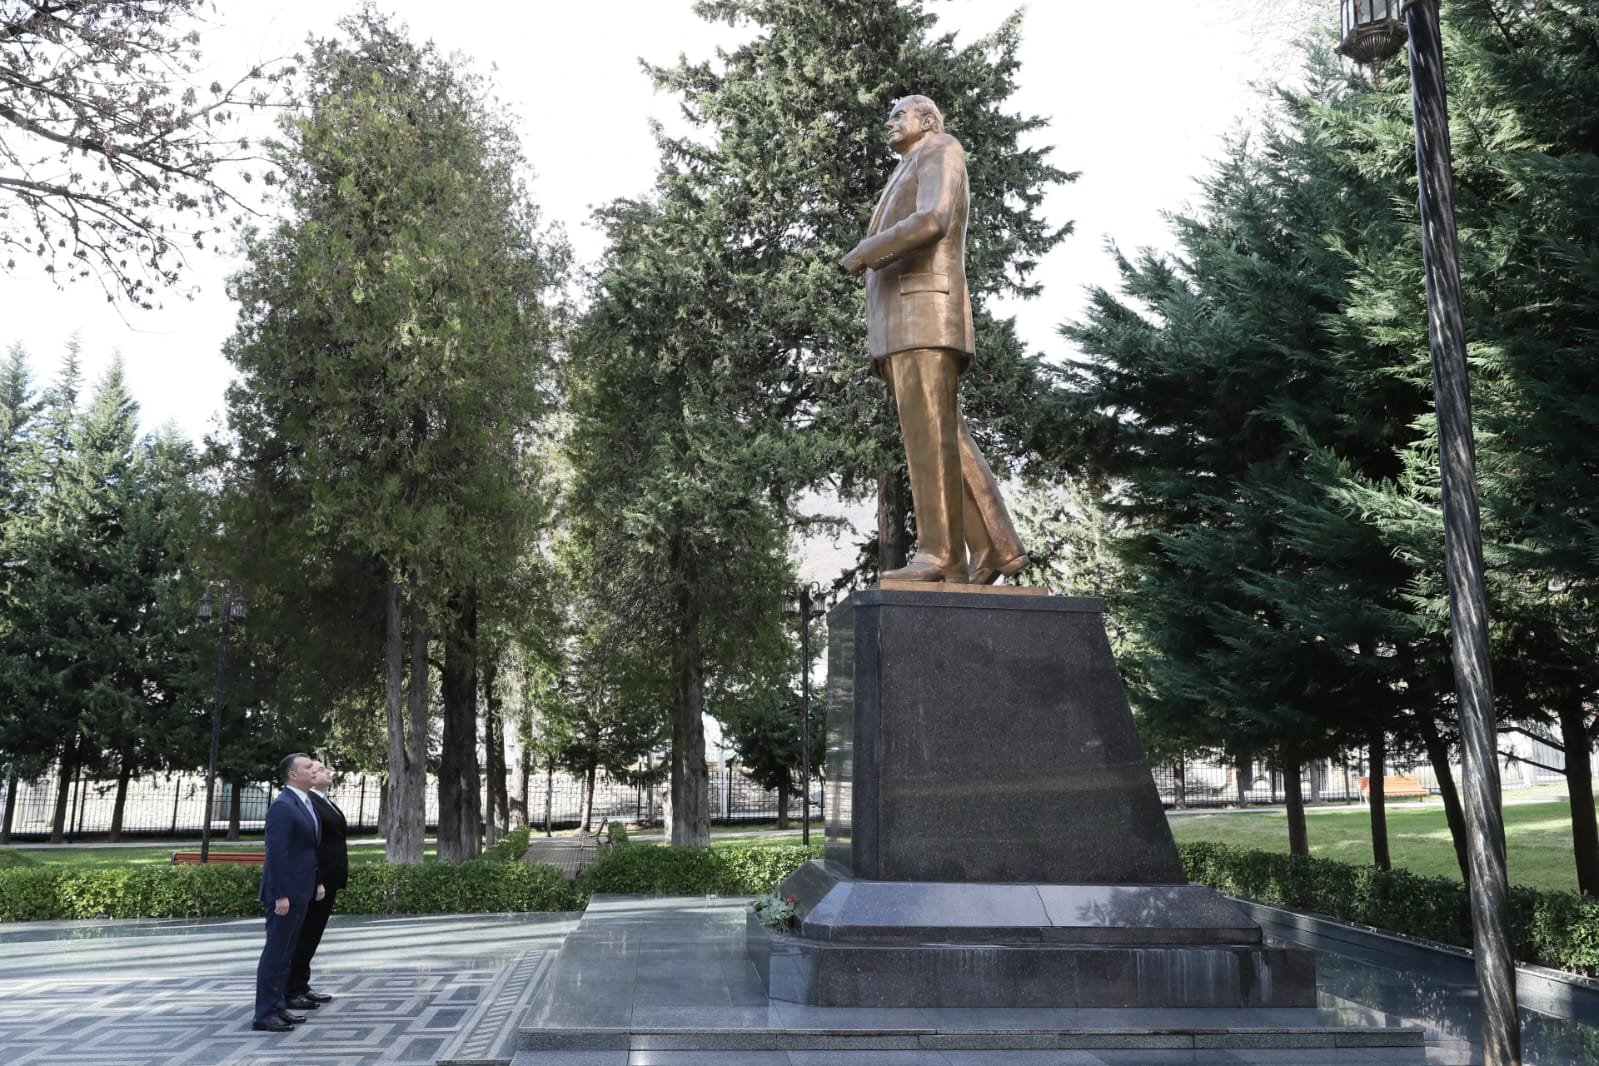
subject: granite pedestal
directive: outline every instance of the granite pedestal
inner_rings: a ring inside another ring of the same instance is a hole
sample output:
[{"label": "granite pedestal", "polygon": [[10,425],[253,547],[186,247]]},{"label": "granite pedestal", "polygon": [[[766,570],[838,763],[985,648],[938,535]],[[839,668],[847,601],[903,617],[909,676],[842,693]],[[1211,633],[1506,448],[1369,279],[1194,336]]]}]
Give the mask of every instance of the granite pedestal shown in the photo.
[{"label": "granite pedestal", "polygon": [[752,925],[749,950],[773,998],[821,1006],[1156,1007],[1307,1007],[1315,1004],[1314,966],[1309,952],[1264,946],[1260,929],[1233,903],[1208,888],[1187,884],[1104,631],[1101,602],[1093,599],[870,589],[856,594],[829,614],[828,799],[825,858],[802,866],[778,891],[797,898],[795,935],[770,936]]}]

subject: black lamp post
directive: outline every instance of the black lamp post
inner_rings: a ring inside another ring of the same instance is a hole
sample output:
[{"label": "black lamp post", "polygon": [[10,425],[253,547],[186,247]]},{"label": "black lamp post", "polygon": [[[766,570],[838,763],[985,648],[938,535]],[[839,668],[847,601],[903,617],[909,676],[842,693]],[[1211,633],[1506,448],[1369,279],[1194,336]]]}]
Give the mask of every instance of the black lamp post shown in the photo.
[{"label": "black lamp post", "polygon": [[[215,783],[220,741],[220,719],[224,685],[225,655],[231,622],[245,620],[245,603],[241,592],[231,588],[224,593],[221,614],[214,701],[212,714],[204,818],[203,816],[200,862],[208,865]],[[213,603],[210,592],[202,594],[196,613],[199,620],[208,621],[213,617]]]},{"label": "black lamp post", "polygon": [[1408,38],[1431,356],[1437,413],[1454,672],[1463,742],[1471,905],[1485,1066],[1514,1066],[1521,1061],[1514,966],[1510,950],[1507,878],[1480,529],[1455,222],[1453,179],[1439,18],[1439,0],[1342,0],[1343,55],[1370,65],[1395,56]]},{"label": "black lamp post", "polygon": [[802,842],[808,846],[810,842],[810,695],[811,657],[809,651],[809,627],[811,620],[825,613],[822,590],[814,583],[802,583],[798,591],[802,665]]}]

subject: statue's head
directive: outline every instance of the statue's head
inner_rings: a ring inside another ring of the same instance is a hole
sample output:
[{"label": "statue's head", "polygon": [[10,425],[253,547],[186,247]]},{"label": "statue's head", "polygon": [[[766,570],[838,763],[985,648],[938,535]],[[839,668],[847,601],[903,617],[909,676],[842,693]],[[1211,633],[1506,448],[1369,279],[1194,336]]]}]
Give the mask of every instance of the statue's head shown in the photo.
[{"label": "statue's head", "polygon": [[908,95],[895,101],[885,125],[888,135],[890,147],[898,154],[903,155],[928,134],[942,132],[944,128],[943,117],[936,104],[927,97],[919,95]]}]

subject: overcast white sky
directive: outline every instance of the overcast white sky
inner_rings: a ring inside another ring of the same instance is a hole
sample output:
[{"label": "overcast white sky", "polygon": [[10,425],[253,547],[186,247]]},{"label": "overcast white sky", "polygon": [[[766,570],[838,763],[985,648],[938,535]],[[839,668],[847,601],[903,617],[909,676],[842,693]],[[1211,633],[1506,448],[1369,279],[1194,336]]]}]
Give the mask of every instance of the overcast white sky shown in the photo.
[{"label": "overcast white sky", "polygon": [[[1226,134],[1257,104],[1250,84],[1291,69],[1284,42],[1336,8],[1332,0],[1277,0],[1274,4],[1145,0],[1141,3],[1037,3],[1026,13],[1017,110],[1053,119],[1040,141],[1055,146],[1054,162],[1083,176],[1056,191],[1043,205],[1050,222],[1076,221],[1077,231],[1041,266],[1042,298],[1002,310],[1016,315],[1022,336],[1036,351],[1065,356],[1054,327],[1079,313],[1085,285],[1115,283],[1103,245],[1107,235],[1127,249],[1168,243],[1161,212],[1181,208]],[[593,206],[649,188],[657,162],[647,120],[675,118],[676,99],[655,94],[637,62],[710,57],[718,46],[732,46],[748,32],[701,22],[687,0],[533,0],[459,3],[389,0],[382,5],[407,20],[413,32],[494,72],[502,99],[522,114],[527,154],[537,173],[531,188],[547,219],[565,225],[581,263],[593,261],[601,239],[586,221]],[[147,429],[170,421],[193,439],[217,430],[230,369],[218,352],[235,319],[222,282],[238,265],[229,251],[192,256],[195,298],[169,293],[157,311],[113,310],[97,285],[80,283],[61,289],[38,277],[0,276],[0,348],[19,341],[30,354],[40,383],[54,376],[67,338],[80,335],[90,382],[119,350]],[[201,42],[216,77],[295,50],[309,33],[328,34],[354,0],[223,0]],[[928,7],[964,42],[989,30],[1018,5],[1002,0],[930,0]]]}]

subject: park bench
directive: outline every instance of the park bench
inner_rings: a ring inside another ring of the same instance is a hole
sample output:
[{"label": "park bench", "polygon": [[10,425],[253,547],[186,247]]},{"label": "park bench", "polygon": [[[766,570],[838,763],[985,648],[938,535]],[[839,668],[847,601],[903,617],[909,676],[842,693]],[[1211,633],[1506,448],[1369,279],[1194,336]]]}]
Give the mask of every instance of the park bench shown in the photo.
[{"label": "park bench", "polygon": [[[205,863],[215,866],[260,866],[267,861],[267,852],[211,852]],[[200,866],[200,852],[173,852],[173,866]]]},{"label": "park bench", "polygon": [[[215,865],[263,865],[265,860],[265,851],[218,851],[214,850],[209,853],[207,863]],[[174,865],[200,865],[201,856],[199,851],[174,851],[170,862]]]},{"label": "park bench", "polygon": [[[1426,798],[1431,792],[1414,777],[1406,775],[1384,775],[1383,780],[1383,790],[1385,798]],[[1370,797],[1370,778],[1363,776],[1358,778],[1358,787],[1363,796]]]},{"label": "park bench", "polygon": [[600,825],[592,831],[579,831],[575,837],[532,838],[522,860],[554,866],[562,872],[564,880],[573,880],[588,866],[593,863],[601,847],[610,846],[611,840],[607,818],[602,820]]}]

